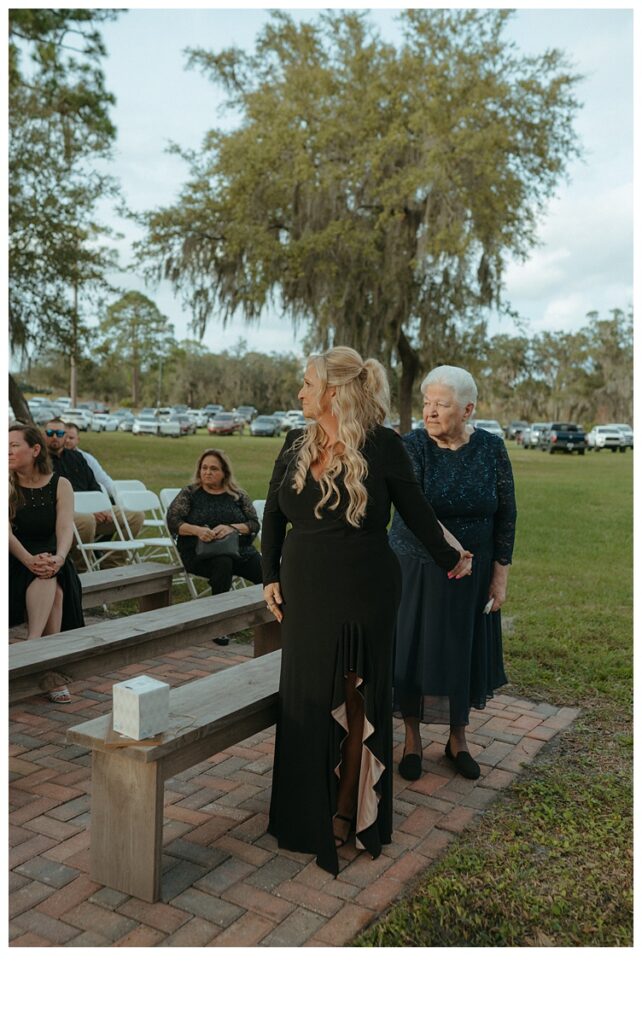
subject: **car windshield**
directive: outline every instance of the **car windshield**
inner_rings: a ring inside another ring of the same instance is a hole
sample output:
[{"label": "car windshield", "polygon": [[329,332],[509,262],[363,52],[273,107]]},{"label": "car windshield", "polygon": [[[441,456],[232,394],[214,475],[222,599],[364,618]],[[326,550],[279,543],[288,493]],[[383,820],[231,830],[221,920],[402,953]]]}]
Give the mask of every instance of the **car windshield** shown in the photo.
[{"label": "car windshield", "polygon": [[215,421],[229,421],[235,419],[234,414],[228,413],[230,414],[217,414],[214,418]]}]

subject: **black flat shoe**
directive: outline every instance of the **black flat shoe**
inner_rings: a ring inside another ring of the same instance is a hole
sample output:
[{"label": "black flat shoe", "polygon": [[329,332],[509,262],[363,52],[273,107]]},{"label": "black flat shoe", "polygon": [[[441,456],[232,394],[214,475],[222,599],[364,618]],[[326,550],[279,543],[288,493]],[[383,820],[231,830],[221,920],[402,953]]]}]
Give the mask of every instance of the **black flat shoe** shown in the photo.
[{"label": "black flat shoe", "polygon": [[230,637],[226,635],[222,635],[214,639],[214,643],[220,646],[227,646],[230,642]]},{"label": "black flat shoe", "polygon": [[445,746],[445,754],[454,764],[459,774],[468,779],[475,780],[480,777],[480,766],[472,757],[468,751],[461,751],[454,755],[450,748],[450,738]]},{"label": "black flat shoe", "polygon": [[415,781],[419,779],[422,773],[422,759],[420,755],[416,754],[408,754],[404,753],[398,767],[399,774],[406,780],[411,781]]}]

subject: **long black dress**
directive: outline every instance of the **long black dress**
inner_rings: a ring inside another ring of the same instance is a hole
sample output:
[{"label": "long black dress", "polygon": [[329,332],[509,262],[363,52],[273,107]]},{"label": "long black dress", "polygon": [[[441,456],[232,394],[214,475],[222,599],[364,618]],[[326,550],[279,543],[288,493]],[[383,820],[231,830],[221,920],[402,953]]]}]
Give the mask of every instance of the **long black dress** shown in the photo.
[{"label": "long black dress", "polygon": [[[12,524],[13,532],[24,548],[32,554],[47,552],[54,554],[57,548],[56,531],[56,498],[59,475],[54,473],[47,484],[39,488],[20,488],[21,502]],[[73,564],[68,556],[56,577],[63,591],[62,631],[78,628],[84,625],[81,584]],[[10,554],[9,559],[9,626],[16,626],[26,621],[26,594],[28,586],[37,578],[23,563]]]},{"label": "long black dress", "polygon": [[399,559],[402,571],[402,596],[398,617],[395,652],[394,709],[404,716],[420,717],[423,721],[462,726],[468,725],[470,707],[482,709],[495,690],[507,681],[503,664],[501,611],[483,615],[495,561],[505,565],[511,563],[516,521],[516,507],[511,463],[503,440],[479,428],[473,432],[468,442],[455,450],[439,447],[423,427],[402,437],[424,495],[431,503],[441,523],[474,555],[473,574],[451,584],[397,514],[390,529],[390,543]]},{"label": "long black dress", "polygon": [[283,600],[282,659],[277,730],[269,830],[285,849],[316,854],[318,865],[336,876],[339,864],[332,831],[341,761],[341,743],[346,734],[345,685],[347,673],[355,673],[364,702],[365,717],[356,827],[357,845],[376,857],[392,835],[392,740],[391,693],[393,633],[401,586],[399,563],[388,545],[387,530],[392,501],[444,570],[454,567],[459,555],[447,544],[431,508],[421,492],[400,438],[390,429],[378,426],[369,435],[362,451],[368,466],[366,515],[359,529],[346,523],[347,496],[340,477],[338,484],[343,499],[335,512],[325,508],[319,521],[313,511],[320,496],[320,486],[310,472],[299,495],[292,487],[296,456],[289,449],[301,430],[290,431],[275,465],[264,512],[262,540],[264,583],[280,581]]}]

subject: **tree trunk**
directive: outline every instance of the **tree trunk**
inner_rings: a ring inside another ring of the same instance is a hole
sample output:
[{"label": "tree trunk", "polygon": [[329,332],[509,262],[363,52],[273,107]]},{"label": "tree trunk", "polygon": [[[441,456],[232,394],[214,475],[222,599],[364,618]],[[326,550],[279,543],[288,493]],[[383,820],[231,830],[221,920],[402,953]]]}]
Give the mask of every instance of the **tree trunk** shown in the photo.
[{"label": "tree trunk", "polygon": [[419,358],[417,354],[412,348],[401,326],[398,331],[397,344],[397,350],[402,367],[402,371],[399,392],[400,434],[406,433],[411,430],[412,412],[413,388],[419,365]]},{"label": "tree trunk", "polygon": [[9,401],[17,421],[25,423],[34,423],[26,401],[17,382],[11,373],[9,375]]},{"label": "tree trunk", "polygon": [[77,406],[77,368],[74,354],[72,353],[70,357],[70,389],[71,407],[75,409]]}]

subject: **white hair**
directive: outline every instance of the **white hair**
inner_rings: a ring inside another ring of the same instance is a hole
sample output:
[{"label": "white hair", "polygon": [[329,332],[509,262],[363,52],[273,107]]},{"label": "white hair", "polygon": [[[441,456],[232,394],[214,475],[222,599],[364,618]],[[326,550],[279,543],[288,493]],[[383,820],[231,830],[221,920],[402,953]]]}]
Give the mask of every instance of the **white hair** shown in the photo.
[{"label": "white hair", "polygon": [[421,391],[424,395],[428,386],[438,384],[448,387],[453,391],[458,405],[463,408],[469,403],[476,404],[477,396],[477,387],[471,374],[463,368],[449,365],[441,365],[430,371],[421,383]]}]

